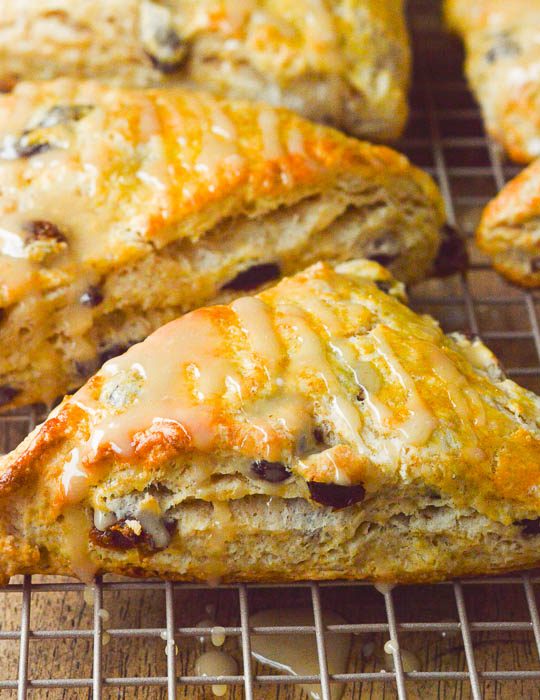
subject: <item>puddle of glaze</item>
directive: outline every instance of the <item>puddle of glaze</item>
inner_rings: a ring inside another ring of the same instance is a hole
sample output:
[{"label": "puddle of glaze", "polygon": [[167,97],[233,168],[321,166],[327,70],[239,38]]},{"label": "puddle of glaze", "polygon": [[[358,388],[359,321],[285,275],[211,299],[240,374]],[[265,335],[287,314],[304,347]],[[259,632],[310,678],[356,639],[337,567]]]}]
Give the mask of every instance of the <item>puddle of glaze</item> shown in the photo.
[{"label": "puddle of glaze", "polygon": [[[252,634],[251,639],[252,654],[257,661],[289,675],[318,675],[320,671],[315,634]],[[250,626],[295,626],[314,625],[313,612],[311,608],[281,608],[261,611],[250,617]],[[352,635],[343,633],[332,633],[325,632],[325,641],[328,669],[330,674],[346,673]],[[321,686],[312,684],[299,684],[312,700],[322,700]],[[323,613],[323,624],[345,624],[346,620],[333,611],[327,611]],[[331,700],[340,700],[344,690],[344,684],[330,683]]]}]

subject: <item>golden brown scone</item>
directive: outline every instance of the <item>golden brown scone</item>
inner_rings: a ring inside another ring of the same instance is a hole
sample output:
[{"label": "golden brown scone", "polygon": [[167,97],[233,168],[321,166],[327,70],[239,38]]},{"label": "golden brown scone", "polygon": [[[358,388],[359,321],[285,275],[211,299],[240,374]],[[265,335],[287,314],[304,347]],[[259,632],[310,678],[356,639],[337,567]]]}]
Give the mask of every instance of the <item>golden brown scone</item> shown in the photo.
[{"label": "golden brown scone", "polygon": [[488,132],[501,143],[512,158],[519,162],[529,162],[540,155],[540,4],[535,0],[445,0],[446,17],[449,25],[463,37],[466,48],[466,72],[472,88],[481,106]]},{"label": "golden brown scone", "polygon": [[279,106],[285,106],[316,120],[330,123],[356,135],[382,140],[398,137],[406,120],[410,59],[402,0],[172,0],[152,2],[148,0],[3,0],[0,15],[0,81],[7,85],[15,79],[48,79],[57,77],[96,78],[120,85],[136,87],[167,85],[196,86],[230,98],[260,100]]},{"label": "golden brown scone", "polygon": [[388,264],[398,277],[410,282],[429,272],[440,242],[439,230],[444,218],[442,200],[432,180],[395,152],[347,138],[332,129],[313,124],[288,111],[253,103],[223,101],[205,94],[181,90],[125,90],[63,79],[47,83],[20,83],[13,93],[0,98],[0,329],[0,404],[5,407],[50,400],[81,385],[108,357],[119,354],[165,322],[220,295],[230,297],[280,275],[292,273],[319,259],[346,259],[360,255]]},{"label": "golden brown scone", "polygon": [[506,185],[484,210],[477,232],[477,242],[480,248],[492,257],[494,267],[513,282],[529,287],[540,287],[540,160],[537,160]]},{"label": "golden brown scone", "polygon": [[540,564],[540,399],[504,377],[495,357],[479,340],[472,342],[458,334],[446,337],[432,318],[416,314],[402,303],[403,289],[379,264],[361,260],[338,264],[319,263],[254,297],[242,297],[231,304],[198,309],[168,324],[122,356],[109,361],[78,393],[66,400],[19,447],[0,462],[0,571],[3,577],[25,572],[74,574],[83,578],[102,572],[181,579],[270,580],[357,578],[396,582],[430,581],[461,575],[490,573]]}]

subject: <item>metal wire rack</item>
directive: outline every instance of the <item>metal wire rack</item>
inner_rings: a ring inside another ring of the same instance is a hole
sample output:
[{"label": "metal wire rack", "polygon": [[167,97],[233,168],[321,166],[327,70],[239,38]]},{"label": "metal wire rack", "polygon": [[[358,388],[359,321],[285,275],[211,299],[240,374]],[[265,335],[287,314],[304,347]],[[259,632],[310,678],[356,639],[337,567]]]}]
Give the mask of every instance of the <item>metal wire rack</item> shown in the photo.
[{"label": "metal wire rack", "polygon": [[[83,584],[55,578],[21,577],[0,590],[0,696],[24,698],[197,698],[210,697],[212,684],[229,685],[228,697],[254,699],[301,697],[298,683],[319,683],[321,700],[332,700],[336,681],[346,685],[343,698],[458,699],[540,698],[540,622],[537,599],[540,575],[530,572],[511,576],[457,581],[431,586],[400,588],[379,593],[369,583],[303,583],[285,586],[255,584],[217,587],[154,581],[97,579],[93,587],[93,604],[83,603]],[[458,41],[442,32],[437,4],[430,0],[415,0],[410,3],[410,21],[416,55],[410,126],[400,148],[436,177],[446,200],[449,220],[470,235],[481,207],[518,169],[506,162],[484,133],[480,115],[461,74],[462,56]],[[472,267],[468,273],[445,281],[431,280],[414,289],[413,306],[436,315],[447,330],[464,330],[481,336],[506,363],[508,374],[533,390],[540,391],[540,333],[537,312],[539,296],[506,285],[471,246]],[[251,639],[256,634],[314,635],[320,672],[310,676],[277,675],[256,664],[251,655]],[[221,678],[196,675],[193,662],[200,636],[211,632],[196,626],[210,600],[228,637],[227,645],[240,661],[240,674]],[[253,627],[249,615],[256,609],[274,606],[278,602],[311,607],[314,623],[305,626]],[[9,450],[36,424],[36,412],[18,412],[0,420],[0,449]],[[347,673],[329,674],[326,649],[335,634],[355,634]],[[423,670],[405,670],[400,649],[416,646]],[[350,623],[326,625],[321,612],[328,607],[341,610]],[[383,643],[392,640],[391,664],[384,665]]]}]

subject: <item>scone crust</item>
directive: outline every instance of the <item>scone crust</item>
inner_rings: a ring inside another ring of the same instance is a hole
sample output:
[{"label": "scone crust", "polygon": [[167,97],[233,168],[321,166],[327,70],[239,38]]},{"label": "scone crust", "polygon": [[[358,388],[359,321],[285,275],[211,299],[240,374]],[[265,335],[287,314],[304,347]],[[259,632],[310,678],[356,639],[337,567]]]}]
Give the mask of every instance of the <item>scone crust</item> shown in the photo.
[{"label": "scone crust", "polygon": [[[51,417],[0,463],[0,562],[5,575],[27,570],[82,574],[70,551],[61,521],[78,533],[96,570],[143,576],[156,574],[178,579],[207,578],[217,571],[225,580],[291,580],[297,578],[367,578],[408,582],[434,580],[455,575],[493,572],[539,564],[538,548],[529,530],[540,517],[540,399],[504,377],[492,353],[478,341],[444,335],[433,319],[417,315],[398,300],[404,293],[385,270],[373,262],[358,261],[336,266],[319,264],[254,297],[195,311],[168,325],[121,357],[108,363],[85,387],[55,410]],[[172,540],[175,551],[109,550],[98,532],[88,539],[89,511],[132,512],[142,501],[155,512],[175,513],[179,528]],[[371,529],[395,528],[397,544],[373,542],[374,559],[366,561],[362,537],[369,537]],[[320,495],[339,487],[333,511]],[[257,540],[260,560],[248,554]],[[20,554],[7,556],[21,538]],[[444,529],[438,536],[432,528],[442,521]],[[270,469],[270,479],[259,476]]]},{"label": "scone crust", "polygon": [[515,161],[526,163],[540,156],[540,52],[538,38],[540,30],[540,10],[533,3],[523,0],[508,2],[501,0],[482,0],[473,4],[460,0],[446,0],[445,11],[448,25],[463,36],[466,48],[466,72],[472,88],[482,108],[487,130],[500,143]]},{"label": "scone crust", "polygon": [[536,287],[540,285],[540,239],[540,161],[535,161],[507,184],[501,191],[485,208],[477,232],[477,242],[481,249],[492,257],[494,266],[511,281],[526,287]]},{"label": "scone crust", "polygon": [[[0,405],[6,409],[31,402],[50,401],[80,385],[100,364],[95,360],[112,346],[139,341],[160,325],[194,307],[215,299],[237,274],[257,262],[278,263],[282,273],[291,274],[320,258],[342,259],[370,254],[363,244],[381,242],[404,250],[392,251],[403,280],[413,281],[428,273],[440,243],[439,229],[444,219],[443,201],[431,178],[394,151],[346,137],[332,129],[308,121],[287,110],[255,103],[233,102],[178,88],[149,90],[121,89],[98,83],[60,79],[52,82],[20,83],[13,92],[0,98],[0,211],[7,234],[2,234],[0,264],[0,307],[7,310],[0,322],[0,342],[8,351],[0,365]],[[21,361],[35,352],[31,365],[21,368]]]},{"label": "scone crust", "polygon": [[95,78],[123,86],[191,85],[234,99],[253,99],[290,107],[310,118],[334,124],[356,135],[382,140],[398,137],[406,120],[410,57],[402,0],[340,0],[336,2],[308,2],[257,1],[241,3],[209,0],[174,0],[166,4],[147,0],[100,0],[90,3],[79,0],[6,0],[0,19],[0,79],[51,79],[62,75],[80,78]]}]

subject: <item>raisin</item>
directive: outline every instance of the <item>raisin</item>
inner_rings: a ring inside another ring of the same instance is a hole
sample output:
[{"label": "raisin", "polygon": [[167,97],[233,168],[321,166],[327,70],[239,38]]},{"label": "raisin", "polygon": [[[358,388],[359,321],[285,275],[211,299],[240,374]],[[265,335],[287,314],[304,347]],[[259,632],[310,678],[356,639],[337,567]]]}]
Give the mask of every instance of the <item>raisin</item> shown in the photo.
[{"label": "raisin", "polygon": [[34,241],[47,240],[53,240],[62,243],[66,243],[67,239],[55,224],[44,220],[35,220],[24,223],[24,229],[28,234],[26,242],[30,243]]},{"label": "raisin", "polygon": [[146,52],[154,68],[165,74],[171,74],[177,72],[183,64],[187,56],[187,44],[180,37],[175,30],[170,27],[165,27],[156,31],[154,35],[154,49]]},{"label": "raisin", "polygon": [[247,269],[241,272],[233,279],[224,285],[222,289],[226,290],[241,291],[247,291],[255,288],[280,276],[280,268],[278,264],[274,263],[264,263],[262,264],[254,265]]},{"label": "raisin", "polygon": [[3,384],[5,385],[0,385],[0,406],[8,405],[16,396],[20,394],[21,390],[7,384]]},{"label": "raisin", "polygon": [[94,285],[90,285],[87,289],[80,297],[79,302],[84,306],[92,308],[100,304],[103,300],[103,295],[100,288]]},{"label": "raisin", "polygon": [[400,247],[396,235],[392,232],[387,232],[376,239],[369,242],[366,248],[365,257],[386,267],[399,258],[400,254]]},{"label": "raisin", "polygon": [[23,134],[16,142],[14,145],[14,150],[17,157],[24,158],[28,158],[48,150],[51,148],[51,144],[47,141],[41,140],[29,140],[28,134]]},{"label": "raisin", "polygon": [[534,272],[539,272],[540,270],[540,257],[535,257],[531,259],[530,263],[531,271]]},{"label": "raisin", "polygon": [[314,439],[315,437],[316,442],[320,444],[324,444],[325,442],[325,434],[322,428],[318,427],[316,427],[313,431]]},{"label": "raisin", "polygon": [[358,402],[362,402],[365,400],[366,396],[365,391],[363,387],[359,387],[358,394],[357,392],[356,398]]},{"label": "raisin", "polygon": [[531,536],[540,534],[540,518],[535,519],[526,519],[518,521],[515,524],[522,527],[522,534]]},{"label": "raisin", "polygon": [[71,121],[78,121],[85,117],[93,108],[91,105],[80,104],[82,105],[57,105],[49,109],[36,126],[40,128],[47,128]]},{"label": "raisin", "polygon": [[256,477],[271,483],[278,483],[287,479],[291,476],[291,472],[285,465],[280,462],[271,462],[264,460],[259,460],[252,463],[251,467],[251,471]]},{"label": "raisin", "polygon": [[337,509],[345,508],[363,500],[365,495],[365,488],[360,484],[349,486],[310,481],[308,485],[311,497],[317,503]]},{"label": "raisin", "polygon": [[385,267],[386,267],[396,260],[398,257],[398,255],[378,254],[373,254],[366,257],[370,260],[376,262]]},{"label": "raisin", "polygon": [[130,346],[129,344],[116,344],[107,348],[99,354],[99,359],[101,364],[102,364],[115,357],[122,354],[128,350]]},{"label": "raisin", "polygon": [[493,40],[493,44],[490,49],[486,52],[485,57],[486,61],[492,64],[501,59],[515,57],[521,54],[521,49],[519,44],[512,38],[508,32],[502,32],[494,36]]},{"label": "raisin", "polygon": [[[153,538],[146,532],[142,529],[140,534],[136,534],[130,527],[126,525],[126,519],[121,519],[102,532],[94,526],[90,529],[90,540],[98,546],[109,549],[124,550],[138,547],[149,552],[154,552],[160,550],[155,545]],[[164,520],[164,525],[171,536],[176,528],[176,521],[170,520]]]},{"label": "raisin", "polygon": [[441,232],[441,242],[433,267],[433,271],[436,276],[444,277],[466,269],[468,264],[468,257],[464,240],[456,228],[445,225]]},{"label": "raisin", "polygon": [[376,279],[375,284],[379,290],[385,293],[389,293],[394,285],[389,281],[377,280]]},{"label": "raisin", "polygon": [[89,376],[95,372],[99,368],[98,363],[96,359],[84,361],[74,361],[75,371],[80,377],[85,378]]}]

